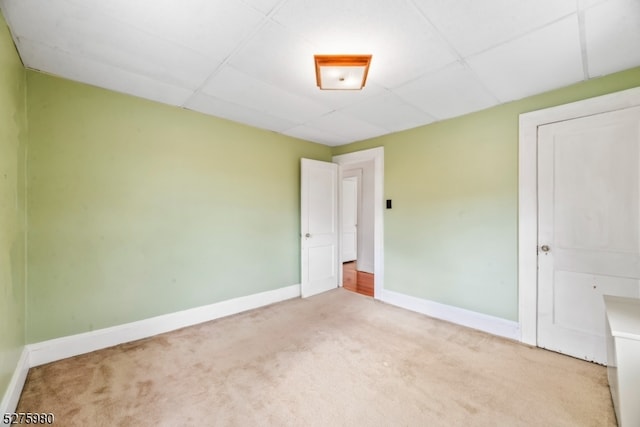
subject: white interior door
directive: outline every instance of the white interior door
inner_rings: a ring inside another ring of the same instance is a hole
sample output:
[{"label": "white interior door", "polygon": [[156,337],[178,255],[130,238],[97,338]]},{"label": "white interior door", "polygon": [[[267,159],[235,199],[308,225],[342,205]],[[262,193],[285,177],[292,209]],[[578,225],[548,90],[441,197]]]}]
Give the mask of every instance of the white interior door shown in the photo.
[{"label": "white interior door", "polygon": [[342,237],[341,241],[342,249],[342,262],[347,262],[357,260],[358,236],[358,176],[343,177],[342,184],[342,214],[341,218],[342,224]]},{"label": "white interior door", "polygon": [[627,109],[540,126],[538,132],[538,251],[538,346],[599,363],[606,363],[605,319],[603,295],[640,297],[640,107]]},{"label": "white interior door", "polygon": [[338,164],[306,159],[302,158],[301,163],[301,246],[302,250],[301,261],[301,291],[302,297],[307,297],[338,287]]}]

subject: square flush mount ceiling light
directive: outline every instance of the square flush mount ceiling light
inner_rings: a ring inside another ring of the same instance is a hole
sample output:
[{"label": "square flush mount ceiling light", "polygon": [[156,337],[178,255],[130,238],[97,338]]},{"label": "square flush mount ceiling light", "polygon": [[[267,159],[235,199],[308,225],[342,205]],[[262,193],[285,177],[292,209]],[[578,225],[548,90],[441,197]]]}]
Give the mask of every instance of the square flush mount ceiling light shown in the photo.
[{"label": "square flush mount ceiling light", "polygon": [[372,55],[314,55],[317,85],[320,89],[327,90],[359,90],[363,88],[365,84]]}]

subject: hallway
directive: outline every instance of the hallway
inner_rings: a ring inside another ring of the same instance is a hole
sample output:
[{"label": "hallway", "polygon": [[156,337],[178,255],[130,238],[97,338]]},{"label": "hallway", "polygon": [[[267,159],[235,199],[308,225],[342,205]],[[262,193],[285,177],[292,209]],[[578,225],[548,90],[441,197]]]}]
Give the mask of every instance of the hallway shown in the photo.
[{"label": "hallway", "polygon": [[356,261],[343,263],[343,287],[347,290],[371,297],[374,297],[374,274],[358,271]]}]

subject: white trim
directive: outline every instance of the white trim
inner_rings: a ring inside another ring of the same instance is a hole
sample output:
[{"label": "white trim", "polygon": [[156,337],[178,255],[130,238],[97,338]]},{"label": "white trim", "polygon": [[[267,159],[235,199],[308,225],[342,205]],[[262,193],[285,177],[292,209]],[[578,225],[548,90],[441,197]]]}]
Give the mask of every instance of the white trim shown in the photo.
[{"label": "white trim", "polygon": [[208,305],[168,314],[130,323],[27,345],[29,356],[29,366],[32,367],[120,344],[145,338],[212,320],[290,299],[300,297],[300,285],[298,284],[273,290],[232,299]]},{"label": "white trim", "polygon": [[519,326],[517,322],[504,319],[444,304],[399,293],[393,291],[385,290],[381,298],[383,302],[432,317],[499,336],[514,340],[519,340],[520,336]]},{"label": "white trim", "polygon": [[22,352],[10,381],[0,404],[0,416],[6,413],[10,413],[15,412],[29,369],[29,350],[25,347]]},{"label": "white trim", "polygon": [[519,119],[519,190],[518,233],[518,272],[519,318],[522,342],[532,345],[537,345],[537,198],[537,128],[543,125],[632,107],[640,105],[640,87],[630,89],[573,103],[522,114]]},{"label": "white trim", "polygon": [[[333,156],[333,162],[340,165],[339,181],[342,179],[342,167],[351,163],[374,160],[374,200],[376,201],[374,211],[374,297],[381,300],[384,290],[384,187],[384,146],[341,155]],[[339,242],[339,250],[341,253],[341,242]],[[341,229],[339,234],[341,238]]]}]

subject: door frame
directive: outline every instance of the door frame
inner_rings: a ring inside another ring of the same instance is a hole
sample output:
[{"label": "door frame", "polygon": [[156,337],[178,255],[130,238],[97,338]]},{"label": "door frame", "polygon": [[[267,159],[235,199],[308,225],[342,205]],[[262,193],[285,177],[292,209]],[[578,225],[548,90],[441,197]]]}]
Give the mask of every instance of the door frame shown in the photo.
[{"label": "door frame", "polygon": [[539,126],[633,107],[640,106],[640,87],[629,89],[576,102],[522,114],[519,117],[519,153],[518,166],[519,170],[518,199],[518,286],[520,337],[521,342],[537,346],[537,301],[538,279],[538,208],[537,169],[538,165],[537,150],[537,135]]},{"label": "door frame", "polygon": [[[384,215],[383,207],[384,203],[384,147],[378,147],[340,155],[333,156],[332,162],[339,164],[338,177],[338,182],[342,181],[342,169],[350,164],[373,160],[374,166],[374,198],[375,202],[374,215],[374,299],[381,299],[384,288]],[[338,246],[339,250],[339,260],[342,260],[342,244],[341,240],[342,236],[341,217],[339,217],[339,240]],[[339,272],[339,283],[342,284],[342,270],[340,267]],[[340,202],[342,199],[342,190],[340,185],[338,197]],[[339,216],[341,211],[339,208]]]}]

